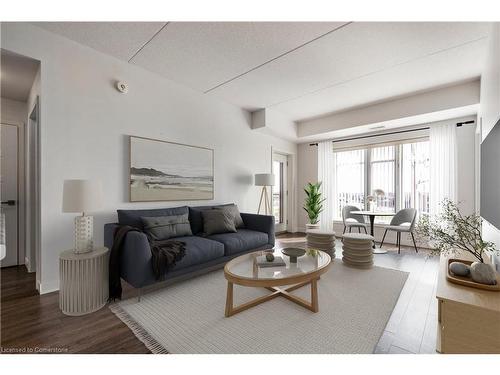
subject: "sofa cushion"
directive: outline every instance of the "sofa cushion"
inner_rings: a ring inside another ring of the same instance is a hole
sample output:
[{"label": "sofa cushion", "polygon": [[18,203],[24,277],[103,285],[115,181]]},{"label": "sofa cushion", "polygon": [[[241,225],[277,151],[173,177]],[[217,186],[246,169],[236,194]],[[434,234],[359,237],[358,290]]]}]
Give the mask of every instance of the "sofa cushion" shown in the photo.
[{"label": "sofa cushion", "polygon": [[233,217],[235,228],[242,228],[244,227],[244,223],[240,213],[237,205],[235,204],[231,204],[219,207],[215,207],[215,209],[226,211],[230,213]]},{"label": "sofa cushion", "polygon": [[240,229],[235,233],[227,233],[210,235],[206,238],[213,240],[218,241],[224,244],[225,255],[231,255],[245,251],[261,248],[268,244],[268,236],[266,233],[245,229]]},{"label": "sofa cushion", "polygon": [[185,214],[189,212],[187,206],[183,206],[181,207],[150,209],[128,210],[117,210],[118,216],[118,221],[120,225],[128,225],[143,229],[143,225],[140,217],[147,217],[170,216],[181,215]]},{"label": "sofa cushion", "polygon": [[202,212],[204,233],[205,236],[222,233],[236,232],[234,221],[234,217],[230,211],[218,209],[214,209],[212,210],[206,210]]},{"label": "sofa cushion", "polygon": [[184,236],[191,236],[192,234],[190,224],[188,218],[188,213],[181,215],[168,216],[148,217],[141,217],[144,228],[144,230],[150,239],[155,240],[166,240],[170,238]]},{"label": "sofa cushion", "polygon": [[177,270],[191,266],[208,262],[214,259],[224,256],[224,246],[222,243],[198,236],[188,236],[186,237],[179,237],[174,240],[185,242],[186,246],[185,256],[179,261],[175,265],[171,270]]},{"label": "sofa cushion", "polygon": [[209,210],[213,209],[217,207],[222,207],[232,205],[232,204],[217,205],[213,206],[205,206],[189,207],[189,220],[191,225],[191,229],[193,234],[198,234],[203,232],[203,221],[202,212],[205,210]]}]

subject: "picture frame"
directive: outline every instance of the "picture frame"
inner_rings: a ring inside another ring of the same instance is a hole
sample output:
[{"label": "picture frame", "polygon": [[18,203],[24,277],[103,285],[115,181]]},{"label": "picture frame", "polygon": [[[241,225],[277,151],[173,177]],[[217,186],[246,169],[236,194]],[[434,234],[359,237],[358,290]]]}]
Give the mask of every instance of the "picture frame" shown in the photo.
[{"label": "picture frame", "polygon": [[210,148],[150,138],[135,136],[129,136],[129,202],[181,201],[214,200],[214,150]]}]

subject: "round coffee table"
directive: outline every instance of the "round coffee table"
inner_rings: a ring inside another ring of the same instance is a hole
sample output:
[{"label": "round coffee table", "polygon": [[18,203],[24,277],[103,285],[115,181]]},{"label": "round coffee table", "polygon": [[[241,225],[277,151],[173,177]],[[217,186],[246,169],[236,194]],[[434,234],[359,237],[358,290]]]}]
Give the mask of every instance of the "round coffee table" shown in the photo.
[{"label": "round coffee table", "polygon": [[[297,263],[291,263],[289,257],[281,253],[281,249],[260,251],[242,255],[229,261],[224,268],[224,275],[228,282],[225,313],[226,318],[274,298],[281,296],[313,312],[318,312],[318,302],[317,283],[321,275],[327,271],[331,262],[331,258],[327,253],[317,250],[309,250],[302,256],[297,258]],[[233,284],[250,287],[261,287],[267,289],[272,293],[234,307],[233,302]],[[286,266],[268,267],[259,267],[256,260],[258,256],[263,255],[271,251],[276,256],[282,256]],[[292,291],[309,284],[311,285],[311,302],[291,294]],[[278,286],[288,286],[285,290]]]}]

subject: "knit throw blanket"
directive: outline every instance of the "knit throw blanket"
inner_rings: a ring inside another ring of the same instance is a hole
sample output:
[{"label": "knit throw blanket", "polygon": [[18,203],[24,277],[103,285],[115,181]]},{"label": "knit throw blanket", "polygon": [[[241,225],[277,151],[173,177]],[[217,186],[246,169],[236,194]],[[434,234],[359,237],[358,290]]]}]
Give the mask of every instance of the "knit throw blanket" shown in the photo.
[{"label": "knit throw blanket", "polygon": [[[152,266],[153,272],[157,280],[161,280],[165,275],[168,270],[184,257],[185,253],[185,242],[173,240],[165,240],[157,241],[151,240],[148,236],[152,257]],[[109,271],[109,300],[121,299],[122,293],[120,274],[120,262],[121,254],[125,238],[129,232],[143,232],[139,229],[131,226],[119,226],[115,231],[113,245],[110,252]]]}]

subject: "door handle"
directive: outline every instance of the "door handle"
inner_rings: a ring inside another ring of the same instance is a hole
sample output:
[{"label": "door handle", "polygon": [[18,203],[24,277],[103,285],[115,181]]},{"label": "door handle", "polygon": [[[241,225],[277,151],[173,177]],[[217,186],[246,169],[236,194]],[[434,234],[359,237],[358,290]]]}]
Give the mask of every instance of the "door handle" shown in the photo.
[{"label": "door handle", "polygon": [[1,203],[2,205],[15,206],[16,202],[15,200],[8,200],[6,201],[2,201]]}]

